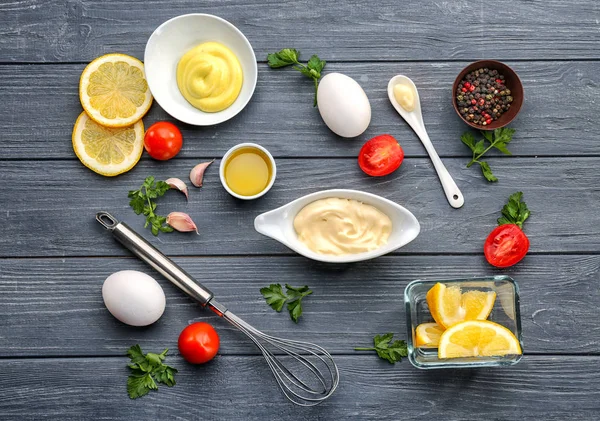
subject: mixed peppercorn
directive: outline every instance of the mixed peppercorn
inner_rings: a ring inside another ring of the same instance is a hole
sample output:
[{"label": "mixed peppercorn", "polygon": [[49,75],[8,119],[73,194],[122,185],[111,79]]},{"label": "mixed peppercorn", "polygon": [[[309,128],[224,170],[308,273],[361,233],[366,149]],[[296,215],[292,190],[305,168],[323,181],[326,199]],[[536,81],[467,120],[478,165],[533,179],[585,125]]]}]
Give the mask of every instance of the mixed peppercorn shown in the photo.
[{"label": "mixed peppercorn", "polygon": [[504,76],[500,74],[497,70],[491,70],[487,68],[481,68],[468,74],[459,84],[456,93],[456,99],[458,107],[460,113],[467,121],[484,126],[488,125],[497,119],[510,108],[513,98],[510,91],[505,85]]}]

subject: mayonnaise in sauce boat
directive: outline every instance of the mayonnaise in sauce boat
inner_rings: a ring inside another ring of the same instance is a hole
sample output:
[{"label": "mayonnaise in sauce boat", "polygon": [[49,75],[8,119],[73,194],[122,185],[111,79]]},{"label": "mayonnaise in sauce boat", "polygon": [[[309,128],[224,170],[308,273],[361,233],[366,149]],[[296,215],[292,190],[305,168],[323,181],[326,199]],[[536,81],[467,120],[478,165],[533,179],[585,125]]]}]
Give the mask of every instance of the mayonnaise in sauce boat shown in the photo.
[{"label": "mayonnaise in sauce boat", "polygon": [[[332,189],[318,192],[299,198],[281,207],[257,216],[254,222],[255,229],[260,233],[276,240],[298,253],[313,260],[331,263],[345,263],[363,261],[378,257],[391,252],[413,241],[418,235],[420,231],[420,224],[414,215],[405,208],[389,200],[373,194],[355,190],[343,189]],[[373,250],[359,253],[336,255],[318,253],[313,251],[300,240],[294,226],[294,221],[298,213],[306,206],[314,202],[326,198],[337,198],[354,200],[374,207],[389,217],[392,223],[392,229],[385,245]]]}]

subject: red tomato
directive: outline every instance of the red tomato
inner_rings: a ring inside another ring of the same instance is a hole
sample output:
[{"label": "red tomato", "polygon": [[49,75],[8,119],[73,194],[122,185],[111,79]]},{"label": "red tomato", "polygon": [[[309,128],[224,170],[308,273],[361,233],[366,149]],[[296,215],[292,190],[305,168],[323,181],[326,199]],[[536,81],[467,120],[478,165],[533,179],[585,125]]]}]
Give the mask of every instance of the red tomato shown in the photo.
[{"label": "red tomato", "polygon": [[484,244],[484,253],[487,260],[491,265],[502,268],[511,266],[523,259],[528,251],[530,243],[529,240],[522,230],[516,224],[507,224],[496,227],[489,235]]},{"label": "red tomato", "polygon": [[190,363],[195,364],[202,364],[207,362],[214,358],[219,348],[220,342],[218,334],[212,326],[207,323],[202,322],[199,322],[188,325],[181,333],[178,340],[178,348],[183,357]]},{"label": "red tomato", "polygon": [[358,161],[360,168],[367,174],[371,176],[384,176],[389,174],[399,168],[404,158],[404,152],[395,138],[387,134],[383,134],[375,137],[366,142],[359,152]]},{"label": "red tomato", "polygon": [[182,135],[178,128],[173,124],[169,122],[157,122],[151,126],[147,131],[144,138],[144,146],[149,155],[153,158],[159,160],[168,160],[176,156],[182,147]]}]

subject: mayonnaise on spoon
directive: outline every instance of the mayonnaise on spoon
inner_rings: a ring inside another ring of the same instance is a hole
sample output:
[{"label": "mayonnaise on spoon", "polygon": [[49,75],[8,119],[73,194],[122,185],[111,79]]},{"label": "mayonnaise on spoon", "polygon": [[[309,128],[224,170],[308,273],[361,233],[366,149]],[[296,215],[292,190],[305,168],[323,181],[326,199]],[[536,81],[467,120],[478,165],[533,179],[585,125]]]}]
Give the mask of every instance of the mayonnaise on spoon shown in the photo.
[{"label": "mayonnaise on spoon", "polygon": [[395,109],[410,126],[421,140],[430,157],[438,175],[448,201],[452,207],[459,208],[463,206],[464,202],[464,198],[460,190],[439,157],[426,131],[423,120],[418,92],[415,85],[411,79],[402,75],[396,75],[388,82],[388,95],[391,102]]}]

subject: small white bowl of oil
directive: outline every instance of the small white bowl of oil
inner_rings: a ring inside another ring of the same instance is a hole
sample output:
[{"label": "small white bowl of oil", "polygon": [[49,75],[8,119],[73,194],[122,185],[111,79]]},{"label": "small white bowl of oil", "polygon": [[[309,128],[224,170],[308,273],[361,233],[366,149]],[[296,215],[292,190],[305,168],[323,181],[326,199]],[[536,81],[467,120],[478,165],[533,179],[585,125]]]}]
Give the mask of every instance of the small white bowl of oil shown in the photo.
[{"label": "small white bowl of oil", "polygon": [[220,179],[223,186],[227,192],[238,199],[247,200],[251,200],[259,198],[268,192],[274,184],[276,176],[276,166],[274,158],[266,148],[254,143],[241,143],[229,149],[223,157],[220,164]]}]

